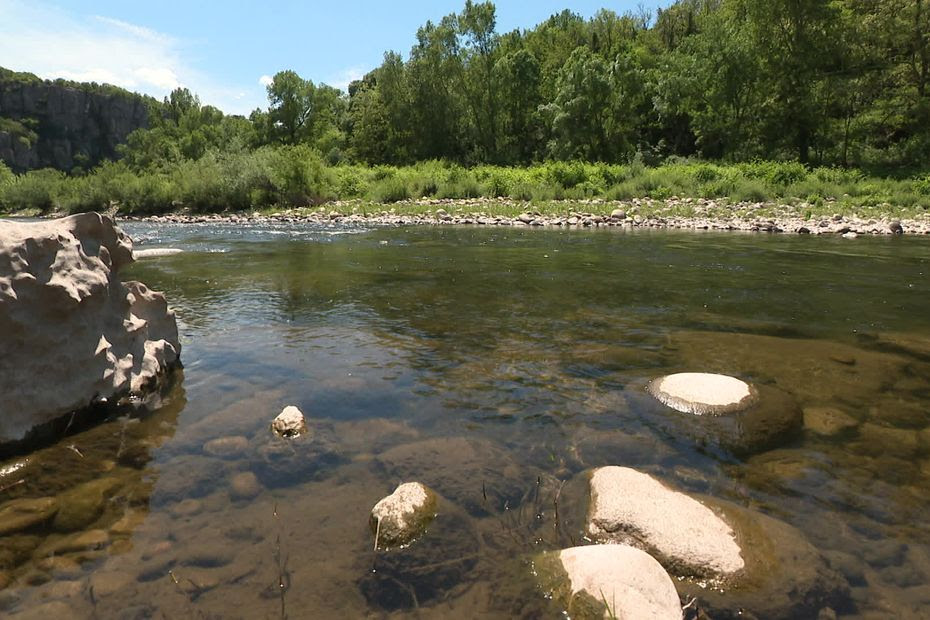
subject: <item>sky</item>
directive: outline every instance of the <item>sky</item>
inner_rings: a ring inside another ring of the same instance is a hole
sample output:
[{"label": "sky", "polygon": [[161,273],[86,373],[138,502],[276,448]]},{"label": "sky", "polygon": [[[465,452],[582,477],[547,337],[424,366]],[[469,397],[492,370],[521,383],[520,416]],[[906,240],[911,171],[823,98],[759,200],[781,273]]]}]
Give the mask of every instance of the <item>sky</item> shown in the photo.
[{"label": "sky", "polygon": [[[117,0],[84,1],[0,0],[0,67],[33,73],[44,78],[104,82],[161,98],[180,85],[199,95],[202,101],[231,114],[246,114],[258,107],[267,107],[265,85],[278,70],[292,69],[305,78],[346,90],[348,83],[381,64],[384,52],[392,49],[407,57],[419,26],[462,9],[465,0],[371,0],[334,2],[264,1],[221,1],[161,0],[152,3]],[[670,3],[657,0],[498,0],[497,5],[497,32],[531,28],[565,7],[588,18],[603,7],[621,13],[643,7],[652,10]]]}]

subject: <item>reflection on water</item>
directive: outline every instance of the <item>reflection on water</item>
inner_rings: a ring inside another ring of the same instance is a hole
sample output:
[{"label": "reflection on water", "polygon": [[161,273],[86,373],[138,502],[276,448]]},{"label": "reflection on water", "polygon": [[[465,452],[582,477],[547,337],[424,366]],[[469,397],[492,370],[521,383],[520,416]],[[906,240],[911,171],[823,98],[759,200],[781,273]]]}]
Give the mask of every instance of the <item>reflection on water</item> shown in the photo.
[{"label": "reflection on water", "polygon": [[[180,247],[186,253],[138,262],[128,274],[167,294],[180,318],[186,370],[159,408],[112,419],[0,466],[0,613],[16,617],[313,617],[419,613],[427,617],[537,617],[557,614],[535,590],[525,563],[531,553],[579,543],[585,507],[582,471],[605,464],[632,465],[673,481],[687,490],[718,496],[775,516],[803,530],[851,585],[850,617],[930,617],[930,428],[930,328],[927,242],[914,238],[842,240],[740,235],[412,228],[371,230],[288,226],[186,226],[133,224],[125,228],[148,247]],[[642,388],[655,375],[682,370],[724,371],[788,393],[804,411],[804,434],[774,449],[745,455],[701,447]],[[415,479],[428,483],[445,498],[447,508],[429,534],[405,555],[374,555],[367,517],[371,506],[401,482]],[[288,403],[309,415],[312,441],[281,449],[267,430],[271,419]]]}]

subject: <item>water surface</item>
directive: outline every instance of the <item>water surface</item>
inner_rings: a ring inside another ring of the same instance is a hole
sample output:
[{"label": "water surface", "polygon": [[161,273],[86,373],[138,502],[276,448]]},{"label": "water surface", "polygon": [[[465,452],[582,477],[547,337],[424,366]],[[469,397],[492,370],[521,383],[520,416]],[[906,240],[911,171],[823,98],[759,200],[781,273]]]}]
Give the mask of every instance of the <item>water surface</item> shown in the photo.
[{"label": "water surface", "polygon": [[[125,274],[164,292],[179,316],[185,367],[159,405],[122,415],[0,466],[0,499],[58,496],[72,520],[0,538],[0,607],[4,614],[44,615],[68,612],[79,617],[196,617],[253,618],[361,616],[534,617],[558,614],[532,585],[526,562],[534,553],[578,543],[582,534],[584,470],[610,464],[637,466],[689,491],[716,495],[798,526],[850,582],[854,607],[844,617],[930,617],[930,283],[930,244],[920,238],[837,239],[763,235],[609,230],[565,231],[498,228],[324,228],[301,225],[185,225],[125,223],[139,247],[181,247],[183,254],[139,261]],[[642,388],[650,378],[682,369],[725,372],[785,390],[812,416],[827,409],[846,420],[841,430],[812,429],[774,450],[738,457],[684,435]],[[374,552],[367,511],[400,482],[417,479],[443,493],[449,506],[408,562]],[[278,455],[269,445],[270,420],[287,404],[298,405],[311,419],[313,446]],[[233,436],[246,442],[230,454],[204,447],[212,440]],[[242,483],[252,471],[259,486]]]}]

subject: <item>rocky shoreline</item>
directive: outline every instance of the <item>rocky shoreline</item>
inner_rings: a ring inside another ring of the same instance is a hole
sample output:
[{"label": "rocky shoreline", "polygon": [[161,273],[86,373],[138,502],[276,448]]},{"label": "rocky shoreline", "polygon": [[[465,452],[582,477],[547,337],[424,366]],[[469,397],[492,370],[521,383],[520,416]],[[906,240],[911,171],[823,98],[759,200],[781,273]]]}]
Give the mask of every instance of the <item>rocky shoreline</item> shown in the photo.
[{"label": "rocky shoreline", "polygon": [[419,200],[380,205],[350,201],[335,202],[313,209],[288,209],[268,213],[250,212],[211,214],[175,213],[151,216],[121,216],[124,220],[175,223],[297,223],[390,226],[412,225],[530,227],[572,229],[599,228],[709,230],[824,235],[840,235],[850,238],[861,235],[930,235],[930,216],[899,218],[885,214],[873,216],[834,213],[815,216],[805,203],[795,206],[766,203],[746,203],[724,204],[704,199],[634,200],[626,202],[582,201],[559,206],[558,212],[552,205],[537,208],[522,202],[481,198],[469,200]]}]

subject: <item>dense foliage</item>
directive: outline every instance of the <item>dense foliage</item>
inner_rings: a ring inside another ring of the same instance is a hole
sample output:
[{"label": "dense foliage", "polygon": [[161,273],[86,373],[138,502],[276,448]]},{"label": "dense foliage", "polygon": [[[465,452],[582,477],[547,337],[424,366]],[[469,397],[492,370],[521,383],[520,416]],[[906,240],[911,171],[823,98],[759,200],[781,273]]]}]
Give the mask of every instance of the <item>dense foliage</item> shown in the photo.
[{"label": "dense foliage", "polygon": [[[267,88],[269,106],[248,116],[227,116],[182,88],[152,105],[149,126],[130,135],[119,162],[107,162],[83,177],[44,169],[16,177],[0,166],[0,209],[90,209],[116,204],[129,211],[208,210],[315,204],[333,198],[358,198],[387,202],[420,197],[510,197],[522,199],[664,197],[674,195],[759,200],[780,198],[814,201],[833,198],[862,203],[898,202],[904,206],[930,206],[930,12],[921,0],[681,0],[656,13],[619,14],[603,9],[589,20],[565,10],[530,30],[497,33],[494,4],[467,1],[461,12],[421,26],[408,56],[386,52],[383,63],[343,92],[286,70],[276,74]],[[30,140],[29,123],[0,118],[0,130]],[[6,78],[27,79],[29,74],[10,74]]]},{"label": "dense foliage", "polygon": [[[810,169],[796,162],[752,162],[724,165],[689,160],[669,161],[659,167],[646,167],[638,157],[628,164],[553,162],[523,167],[481,165],[468,168],[445,161],[428,161],[408,166],[341,164],[329,167],[315,150],[305,145],[286,145],[230,154],[210,151],[197,160],[183,160],[151,170],[134,170],[124,161],[107,163],[86,176],[69,176],[53,169],[37,170],[15,177],[0,163],[0,210],[26,210],[31,212],[105,210],[117,208],[123,213],[160,213],[181,209],[197,212],[315,206],[338,199],[377,203],[439,199],[496,198],[545,205],[548,201],[594,199],[621,201],[637,198],[667,199],[673,196],[718,199],[728,202],[759,202],[775,200],[804,205],[826,212],[855,208],[886,210],[890,204],[898,211],[913,213],[930,209],[930,178],[898,179],[868,177],[856,170],[821,167]],[[352,209],[350,203],[338,207]]]}]

